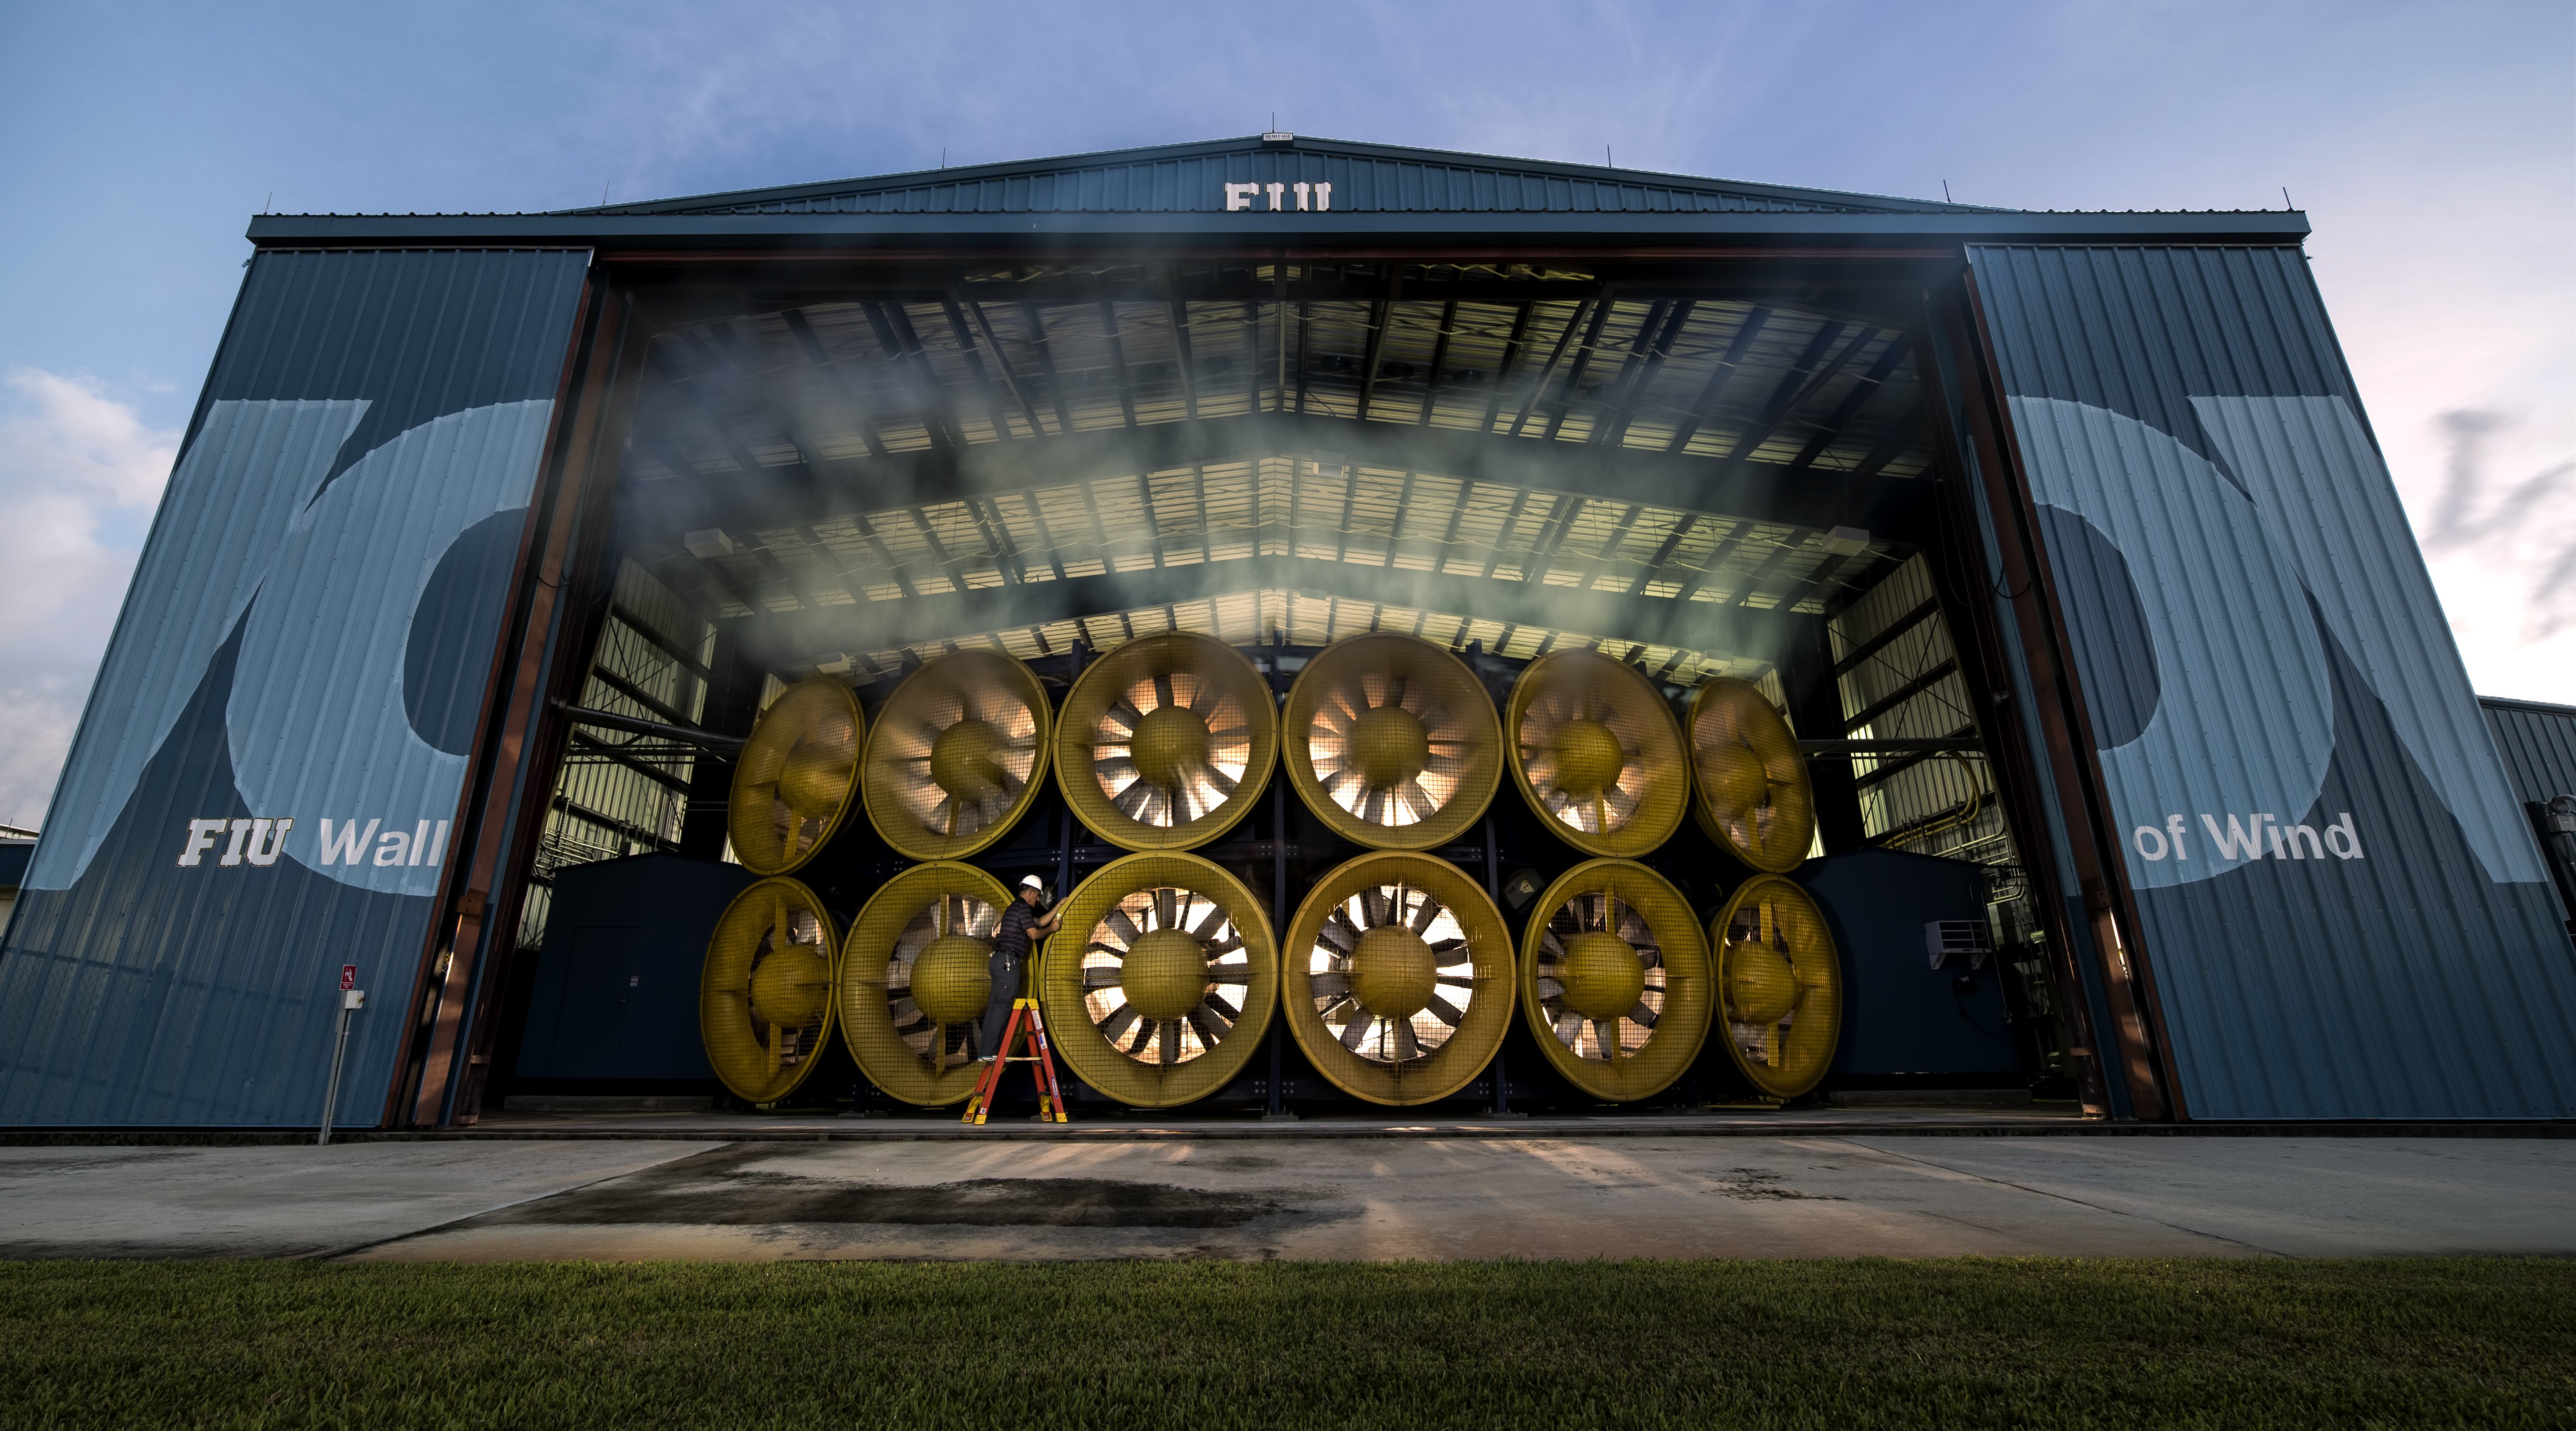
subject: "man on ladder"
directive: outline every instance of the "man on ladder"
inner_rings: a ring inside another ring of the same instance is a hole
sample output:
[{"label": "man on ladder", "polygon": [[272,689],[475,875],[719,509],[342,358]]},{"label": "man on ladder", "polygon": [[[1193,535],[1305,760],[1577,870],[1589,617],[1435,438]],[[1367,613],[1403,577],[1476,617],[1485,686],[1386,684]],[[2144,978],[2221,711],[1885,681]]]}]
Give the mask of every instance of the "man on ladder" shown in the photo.
[{"label": "man on ladder", "polygon": [[[1061,915],[1041,913],[1045,885],[1034,873],[1021,879],[1012,902],[1003,914],[988,961],[990,991],[979,1042],[979,1062],[989,1064],[968,1113],[968,1121],[981,1122],[999,1088],[1006,1065],[1006,1039],[1016,1042],[1020,1027],[1026,1027],[1040,1062],[1038,1073],[1043,1108],[1053,1072],[1051,1054],[1038,1021],[1033,998],[1023,1000],[1033,941],[1055,931]],[[1016,1004],[1029,1003],[1025,1018],[1013,1019]],[[1063,1112],[1060,1096],[1052,1105],[1060,1120]]]}]

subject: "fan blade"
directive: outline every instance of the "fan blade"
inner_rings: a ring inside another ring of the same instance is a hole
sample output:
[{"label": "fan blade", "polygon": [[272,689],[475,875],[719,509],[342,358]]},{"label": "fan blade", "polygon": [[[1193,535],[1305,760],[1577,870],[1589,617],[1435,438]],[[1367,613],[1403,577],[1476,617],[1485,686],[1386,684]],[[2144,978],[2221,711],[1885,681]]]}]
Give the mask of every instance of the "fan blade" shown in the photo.
[{"label": "fan blade", "polygon": [[1103,1018],[1095,1027],[1104,1039],[1114,1044],[1139,1020],[1139,1013],[1132,1004],[1123,1004]]}]

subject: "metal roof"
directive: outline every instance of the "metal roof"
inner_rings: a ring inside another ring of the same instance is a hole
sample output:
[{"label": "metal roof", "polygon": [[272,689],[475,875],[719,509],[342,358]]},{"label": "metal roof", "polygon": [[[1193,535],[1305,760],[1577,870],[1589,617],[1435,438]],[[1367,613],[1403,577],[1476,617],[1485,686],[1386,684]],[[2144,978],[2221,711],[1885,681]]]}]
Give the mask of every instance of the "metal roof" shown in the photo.
[{"label": "metal roof", "polygon": [[[565,212],[606,215],[714,215],[848,213],[1069,213],[1226,211],[1226,183],[1264,186],[1250,201],[1256,208],[1315,212],[1316,195],[1295,195],[1294,185],[1331,185],[1327,211],[1572,212],[1757,212],[1951,214],[2009,212],[1993,208],[1641,171],[1294,136],[1252,136],[581,208]],[[1274,199],[1266,190],[1274,182],[1291,188]]]},{"label": "metal roof", "polygon": [[1415,242],[1481,237],[1497,242],[1608,242],[1679,238],[1769,244],[2080,240],[2295,243],[2310,231],[2297,211],[2046,213],[1295,136],[1249,137],[758,189],[533,214],[259,215],[248,237],[266,246],[577,243],[619,248],[935,245],[946,243],[1055,246],[1078,241]]}]

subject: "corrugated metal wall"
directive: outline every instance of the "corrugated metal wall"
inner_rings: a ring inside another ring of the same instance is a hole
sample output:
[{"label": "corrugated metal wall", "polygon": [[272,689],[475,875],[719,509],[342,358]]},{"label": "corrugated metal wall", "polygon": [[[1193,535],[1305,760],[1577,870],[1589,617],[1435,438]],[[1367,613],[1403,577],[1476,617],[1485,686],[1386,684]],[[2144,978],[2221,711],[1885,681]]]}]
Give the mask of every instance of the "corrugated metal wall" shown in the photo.
[{"label": "corrugated metal wall", "polygon": [[2296,249],[1979,247],[1969,253],[2075,656],[2187,1112],[2193,1117],[2565,1117],[2576,1112],[2576,958],[2385,468],[2368,433],[2303,257]]},{"label": "corrugated metal wall", "polygon": [[2482,697],[2480,704],[2518,800],[2545,802],[2558,795],[2576,795],[2576,708]]},{"label": "corrugated metal wall", "polygon": [[344,1123],[376,1122],[401,1052],[403,1007],[420,959],[588,258],[558,250],[266,253],[256,256],[111,639],[0,957],[0,1125],[295,1125],[319,1118],[341,964],[356,964],[376,1004],[356,1021],[340,1107]]}]

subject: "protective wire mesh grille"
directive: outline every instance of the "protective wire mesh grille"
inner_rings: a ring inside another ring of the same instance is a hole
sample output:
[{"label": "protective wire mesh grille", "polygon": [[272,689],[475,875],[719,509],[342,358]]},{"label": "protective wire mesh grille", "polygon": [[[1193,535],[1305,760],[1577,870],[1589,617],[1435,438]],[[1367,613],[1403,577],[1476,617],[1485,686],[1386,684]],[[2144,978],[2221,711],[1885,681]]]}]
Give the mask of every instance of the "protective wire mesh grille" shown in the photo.
[{"label": "protective wire mesh grille", "polygon": [[1302,672],[1285,705],[1283,747],[1288,777],[1301,800],[1338,834],[1367,847],[1427,850],[1455,839],[1482,816],[1498,786],[1502,762],[1500,725],[1484,689],[1464,663],[1429,642],[1402,633],[1384,632],[1346,638],[1317,656]]},{"label": "protective wire mesh grille", "polygon": [[1700,688],[1691,699],[1687,723],[1694,776],[1693,811],[1704,831],[1747,865],[1774,874],[1794,869],[1809,854],[1815,835],[1814,797],[1806,764],[1784,719],[1756,685],[1743,680],[1721,678]]},{"label": "protective wire mesh grille", "polygon": [[962,1101],[976,1085],[982,1017],[991,985],[988,959],[1009,892],[996,877],[963,863],[935,862],[910,867],[887,882],[863,907],[844,942],[838,987],[842,1034],[861,1071],[879,1088],[905,1102],[932,1107]]},{"label": "protective wire mesh grille", "polygon": [[966,649],[934,659],[905,681],[882,708],[866,742],[863,782],[868,817],[886,842],[904,856],[924,860],[959,859],[979,852],[1002,838],[1039,795],[1049,754],[1050,704],[1035,674],[1017,660],[993,651]]},{"label": "protective wire mesh grille", "polygon": [[1506,719],[1513,773],[1525,796],[1560,838],[1591,855],[1632,858],[1660,846],[1677,830],[1688,800],[1688,774],[1679,726],[1659,691],[1644,674],[1596,651],[1559,651],[1540,658],[1527,666],[1512,690]]},{"label": "protective wire mesh grille", "polygon": [[857,797],[859,757],[865,729],[864,715],[851,689],[837,680],[820,676],[792,686],[763,712],[737,762],[729,809],[729,831],[737,858],[754,874],[785,874],[805,864],[833,836]]},{"label": "protective wire mesh grille", "polygon": [[1712,925],[1727,1047],[1737,1067],[1762,1093],[1785,1099],[1807,1092],[1819,1082],[1832,1063],[1839,1036],[1842,978],[1836,948],[1819,909],[1803,888],[1777,875],[1764,875],[1742,885]]},{"label": "protective wire mesh grille", "polygon": [[1137,851],[1189,849],[1219,835],[1254,805],[1270,776],[1277,751],[1277,711],[1262,676],[1245,656],[1214,638],[1169,631],[1120,646],[1083,673],[1067,696],[1056,731],[1058,777],[1069,803],[1085,825],[1112,843]]},{"label": "protective wire mesh grille", "polygon": [[1338,867],[1316,885],[1294,917],[1285,946],[1281,1001],[1290,1031],[1320,1074],[1349,1094],[1381,1104],[1410,1106],[1449,1097],[1487,1067],[1508,1030],[1515,991],[1509,930],[1487,892],[1448,861],[1417,853],[1385,852],[1360,856]]},{"label": "protective wire mesh grille", "polygon": [[1211,862],[1183,853],[1129,855],[1104,866],[1066,898],[1061,929],[1049,939],[1040,963],[1040,996],[1054,1048],[1075,1075],[1095,1089],[1134,1106],[1167,1107],[1206,1097],[1229,1084],[1258,1049],[1279,990],[1278,953],[1268,918],[1247,886]]},{"label": "protective wire mesh grille", "polygon": [[1585,1093],[1611,1101],[1631,1101],[1658,1093],[1689,1068],[1703,1045],[1710,1017],[1709,960],[1695,914],[1679,891],[1648,867],[1625,860],[1597,859],[1577,866],[1550,885],[1534,906],[1522,940],[1521,993],[1531,1031],[1556,1072]]},{"label": "protective wire mesh grille", "polygon": [[702,971],[700,1014],[702,1037],[709,1062],[729,1091],[754,1104],[769,1104],[787,1096],[810,1074],[830,1032],[834,1015],[833,979],[837,946],[835,925],[814,892],[796,880],[770,877],[745,888],[719,917]]}]

